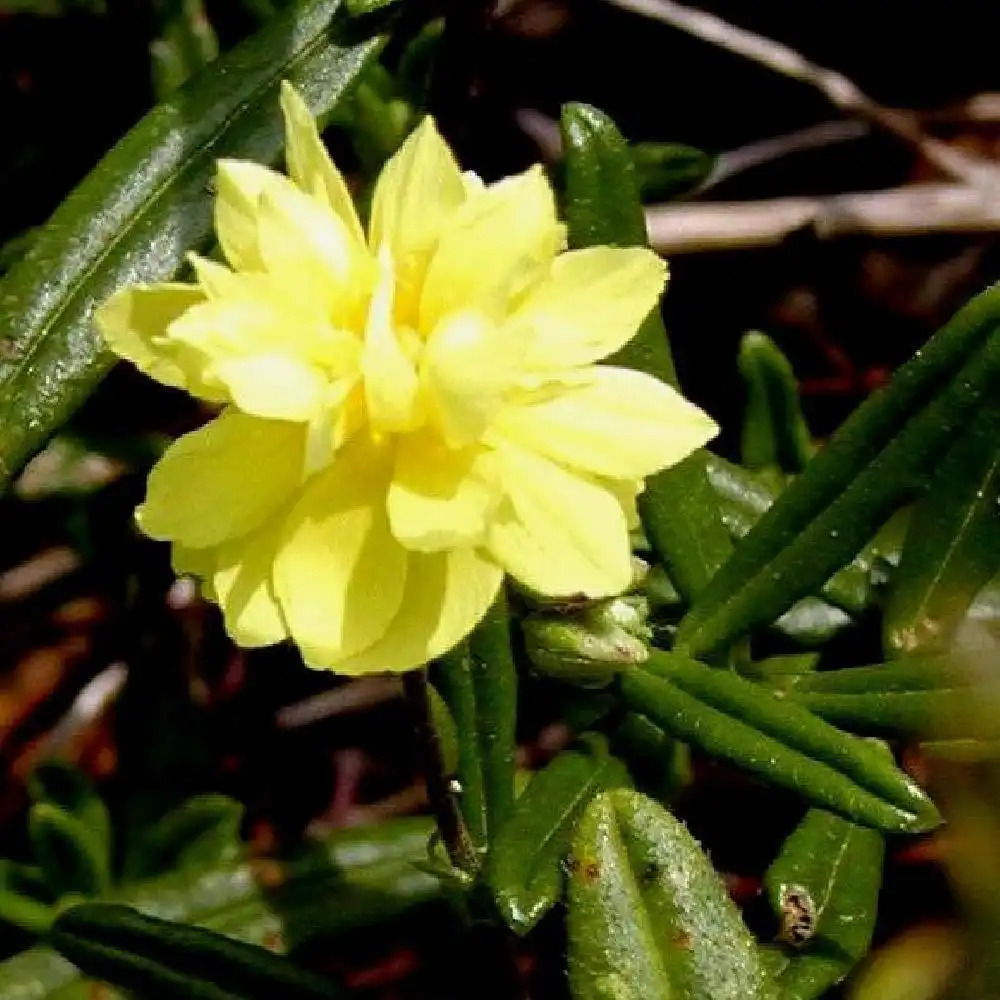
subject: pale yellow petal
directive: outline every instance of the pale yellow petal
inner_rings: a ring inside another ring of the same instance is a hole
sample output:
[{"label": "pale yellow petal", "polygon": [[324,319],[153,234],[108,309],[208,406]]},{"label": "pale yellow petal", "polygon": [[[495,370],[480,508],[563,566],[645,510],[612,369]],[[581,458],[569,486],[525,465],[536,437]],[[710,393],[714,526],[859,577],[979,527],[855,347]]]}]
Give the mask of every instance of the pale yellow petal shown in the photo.
[{"label": "pale yellow petal", "polygon": [[464,202],[466,195],[465,181],[450,149],[440,135],[433,119],[427,116],[413,131],[381,171],[374,190],[369,231],[369,244],[374,251],[387,247],[398,262],[412,254],[426,252],[433,246],[447,217]]},{"label": "pale yellow petal", "polygon": [[213,400],[224,398],[203,384],[198,372],[199,364],[182,346],[172,342],[167,336],[168,327],[205,300],[205,293],[194,285],[164,283],[155,285],[139,285],[119,291],[100,306],[95,313],[95,323],[111,350],[132,363],[147,375],[168,386],[185,389],[194,394]]},{"label": "pale yellow petal", "polygon": [[362,650],[381,637],[398,610],[405,583],[407,553],[391,535],[385,504],[391,469],[391,456],[387,448],[377,448],[362,440],[354,440],[338,453],[333,464],[310,480],[288,517],[274,568],[274,587],[292,637],[308,662],[334,662]]},{"label": "pale yellow petal", "polygon": [[211,369],[212,375],[228,389],[233,402],[241,411],[261,418],[294,421],[310,421],[324,410],[327,396],[328,382],[322,371],[306,362],[285,355],[261,353],[246,357],[228,359],[215,363]]},{"label": "pale yellow petal", "polygon": [[564,368],[591,363],[612,354],[630,340],[648,314],[656,307],[666,280],[666,264],[651,251],[643,248],[594,247],[565,253],[556,258],[547,277],[530,291],[508,322],[509,326],[523,335],[530,330],[531,338],[525,365],[537,368]]},{"label": "pale yellow petal", "polygon": [[264,270],[264,263],[260,253],[258,228],[260,200],[263,192],[292,185],[289,180],[276,172],[258,164],[243,160],[221,159],[217,164],[214,214],[216,234],[228,263],[236,270],[256,272]]},{"label": "pale yellow petal", "polygon": [[367,252],[352,242],[344,223],[324,204],[289,185],[266,190],[261,196],[258,214],[260,253],[267,271],[282,288],[284,294],[315,305],[335,324],[352,325],[359,320],[358,308],[370,289],[372,278],[372,262]]},{"label": "pale yellow petal", "polygon": [[389,254],[383,250],[379,257],[379,280],[370,304],[361,362],[368,421],[376,432],[397,432],[410,430],[419,425],[419,380],[415,364],[404,350],[396,331],[393,316],[394,272]]},{"label": "pale yellow petal", "polygon": [[541,166],[536,166],[521,174],[497,182],[470,198],[454,216],[441,238],[428,266],[420,303],[420,329],[432,330],[441,319],[458,310],[487,311],[498,315],[505,311],[510,299],[523,291],[545,271],[564,242],[564,227],[557,221],[554,194]]},{"label": "pale yellow petal", "polygon": [[325,201],[344,224],[351,238],[358,244],[364,245],[364,235],[348,188],[343,177],[333,163],[320,136],[315,120],[299,92],[287,81],[283,81],[281,87],[281,105],[285,122],[286,154],[289,175],[302,190],[319,200]]},{"label": "pale yellow petal", "polygon": [[178,439],[165,452],[150,474],[145,502],[136,513],[142,531],[154,538],[173,541],[194,549],[210,547],[253,530],[293,494],[301,478],[306,434],[301,426],[287,422],[263,420],[229,409],[205,426]]},{"label": "pale yellow petal", "polygon": [[480,313],[455,313],[438,326],[429,337],[422,361],[421,376],[432,417],[449,444],[454,447],[462,447],[478,440],[501,407],[505,391],[515,383],[519,375],[521,351],[516,340]]},{"label": "pale yellow petal", "polygon": [[264,525],[248,535],[225,544],[217,550],[215,571],[212,577],[212,597],[221,607],[226,631],[239,647],[256,648],[281,642],[288,637],[288,631],[273,591],[271,580],[277,544],[283,524],[281,516],[273,516]]},{"label": "pale yellow petal", "polygon": [[438,553],[410,553],[405,588],[398,614],[379,641],[352,657],[339,660],[307,659],[309,665],[352,675],[385,671],[400,672],[418,667],[446,653],[468,635],[484,616],[495,599],[503,578],[501,568],[483,553],[470,547]]},{"label": "pale yellow petal", "polygon": [[551,394],[541,402],[507,406],[496,419],[496,431],[525,448],[581,470],[601,476],[637,480],[680,461],[715,437],[719,429],[707,414],[688,401],[673,388],[648,375],[629,370],[605,366],[592,366],[581,375],[586,381]]},{"label": "pale yellow petal", "polygon": [[483,537],[489,515],[499,500],[499,486],[495,472],[491,467],[492,454],[476,448],[452,449],[446,446],[436,434],[426,431],[401,438],[398,443],[393,478],[388,497],[388,510],[393,534],[409,550],[432,551],[474,543]]},{"label": "pale yellow petal", "polygon": [[631,581],[631,554],[625,513],[617,498],[608,490],[545,459],[508,443],[500,443],[498,449],[506,497],[493,519],[488,536],[488,547],[495,558],[516,578],[538,593],[561,597],[579,595],[598,597],[620,593]]}]

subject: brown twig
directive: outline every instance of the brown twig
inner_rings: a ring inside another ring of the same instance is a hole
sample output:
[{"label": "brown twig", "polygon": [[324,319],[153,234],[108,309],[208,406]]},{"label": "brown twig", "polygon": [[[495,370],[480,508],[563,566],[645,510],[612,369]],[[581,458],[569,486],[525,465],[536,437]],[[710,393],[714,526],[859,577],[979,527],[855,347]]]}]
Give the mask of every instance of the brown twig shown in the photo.
[{"label": "brown twig", "polygon": [[989,198],[983,190],[960,184],[924,184],[886,190],[817,197],[789,197],[747,202],[675,203],[648,206],[646,216],[651,246],[664,255],[775,246],[797,231],[809,229],[821,239],[860,234],[883,237],[910,236],[937,233],[1000,232],[1000,201]]},{"label": "brown twig", "polygon": [[922,131],[913,115],[881,106],[843,74],[813,63],[791,48],[770,38],[736,26],[716,16],[670,0],[607,0],[618,7],[662,22],[734,54],[739,55],[818,90],[836,107],[846,114],[865,120],[909,145],[944,175],[971,185],[997,185],[999,172],[994,165],[978,159],[928,136]]},{"label": "brown twig", "polygon": [[420,742],[429,799],[437,820],[439,830],[450,860],[455,867],[468,874],[474,873],[479,865],[476,852],[446,775],[441,744],[432,720],[426,668],[403,673],[404,695],[412,707],[415,727]]}]

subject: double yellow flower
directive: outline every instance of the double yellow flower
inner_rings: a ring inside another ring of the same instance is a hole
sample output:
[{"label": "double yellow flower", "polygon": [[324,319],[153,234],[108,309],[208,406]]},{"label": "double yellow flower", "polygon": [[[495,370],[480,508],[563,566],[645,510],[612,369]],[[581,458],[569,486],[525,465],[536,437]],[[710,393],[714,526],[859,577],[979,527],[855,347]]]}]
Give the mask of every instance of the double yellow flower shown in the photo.
[{"label": "double yellow flower", "polygon": [[175,569],[199,576],[238,644],[257,647],[292,638],[308,664],[350,674],[415,668],[451,648],[473,629],[494,599],[505,571],[542,595],[606,597],[630,583],[629,513],[645,476],[677,462],[715,435],[715,423],[668,386],[634,371],[594,364],[626,343],[655,304],[666,280],[666,267],[650,250],[601,247],[567,252],[551,189],[539,166],[489,186],[461,169],[429,118],[415,130],[377,178],[367,239],[343,178],[332,164],[302,98],[287,84],[282,89],[289,177],[241,160],[219,162],[216,232],[228,266],[193,257],[197,284],[168,283],[124,289],[101,307],[96,321],[111,347],[152,377],[222,407],[216,419],[170,446],[152,472],[138,522],[149,536],[172,542]]}]

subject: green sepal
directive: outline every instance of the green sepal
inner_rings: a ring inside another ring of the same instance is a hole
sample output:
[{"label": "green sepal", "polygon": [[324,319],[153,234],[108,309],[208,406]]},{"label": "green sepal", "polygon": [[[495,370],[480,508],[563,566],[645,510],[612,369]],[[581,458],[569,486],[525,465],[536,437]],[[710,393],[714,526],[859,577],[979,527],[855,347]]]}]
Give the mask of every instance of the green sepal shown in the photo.
[{"label": "green sepal", "polygon": [[501,829],[487,862],[486,879],[504,921],[519,935],[529,932],[562,895],[563,865],[575,821],[592,797],[600,791],[630,782],[624,765],[609,753],[606,738],[595,734],[585,734],[572,746],[558,755],[533,777],[516,802],[513,813]]},{"label": "green sepal", "polygon": [[874,931],[885,844],[881,835],[823,810],[811,809],[790,836],[764,877],[766,893],[780,925],[781,951],[786,961],[778,976],[781,1000],[815,1000],[843,979],[868,952]]},{"label": "green sepal", "polygon": [[629,709],[649,716],[658,725],[681,740],[731,762],[772,783],[794,790],[815,804],[886,832],[918,832],[935,827],[941,819],[931,800],[880,749],[864,739],[840,731],[807,710],[731,672],[715,669],[679,654],[654,652],[646,664],[621,676],[622,693]]},{"label": "green sepal", "polygon": [[710,174],[715,164],[715,157],[696,148],[677,143],[655,142],[635,142],[628,147],[635,168],[640,196],[643,201],[675,199],[690,192],[701,184]]},{"label": "green sepal", "polygon": [[568,914],[568,962],[570,987],[574,1000],[606,1000],[610,997],[641,997],[653,1000],[763,1000],[772,996],[772,987],[763,970],[757,947],[718,875],[685,827],[656,802],[630,790],[621,789],[597,796],[586,809],[575,830],[569,867]]}]

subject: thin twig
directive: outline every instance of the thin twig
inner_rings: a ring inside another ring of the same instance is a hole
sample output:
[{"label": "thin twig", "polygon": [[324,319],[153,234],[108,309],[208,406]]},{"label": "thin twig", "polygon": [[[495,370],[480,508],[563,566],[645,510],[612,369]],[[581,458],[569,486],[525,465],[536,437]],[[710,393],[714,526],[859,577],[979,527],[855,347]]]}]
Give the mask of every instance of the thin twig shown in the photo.
[{"label": "thin twig", "polygon": [[925,135],[912,115],[880,106],[842,73],[814,64],[788,46],[769,38],[736,26],[716,16],[670,0],[607,0],[620,8],[655,19],[732,53],[739,55],[818,90],[836,107],[846,114],[866,120],[909,145],[946,176],[973,185],[996,184],[999,178],[996,167]]},{"label": "thin twig", "polygon": [[476,852],[463,819],[455,796],[451,791],[445,769],[441,744],[432,720],[426,668],[403,673],[403,691],[413,710],[415,727],[420,741],[429,800],[435,813],[439,829],[451,863],[461,871],[472,874],[478,866]]},{"label": "thin twig", "polygon": [[883,237],[912,236],[936,233],[975,233],[1000,231],[1000,201],[988,198],[982,190],[959,184],[924,184],[886,190],[819,197],[791,197],[754,201],[687,204],[675,203],[648,206],[646,216],[651,246],[664,255],[772,246],[779,244],[794,232],[810,229],[821,240],[859,234]]}]

